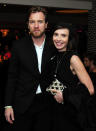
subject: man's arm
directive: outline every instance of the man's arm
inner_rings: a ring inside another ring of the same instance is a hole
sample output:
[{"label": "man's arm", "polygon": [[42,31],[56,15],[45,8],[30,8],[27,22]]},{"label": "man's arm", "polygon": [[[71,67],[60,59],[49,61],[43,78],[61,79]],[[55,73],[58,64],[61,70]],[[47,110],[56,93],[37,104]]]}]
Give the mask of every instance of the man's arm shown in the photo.
[{"label": "man's arm", "polygon": [[5,108],[4,106],[5,110],[5,117],[7,121],[11,124],[13,123],[14,117],[14,112],[12,107],[13,99],[15,92],[15,87],[17,79],[17,75],[18,71],[17,72],[18,68],[18,62],[16,53],[15,42],[12,48],[11,53],[12,54],[10,60],[8,71],[8,79],[7,84],[5,90]]}]

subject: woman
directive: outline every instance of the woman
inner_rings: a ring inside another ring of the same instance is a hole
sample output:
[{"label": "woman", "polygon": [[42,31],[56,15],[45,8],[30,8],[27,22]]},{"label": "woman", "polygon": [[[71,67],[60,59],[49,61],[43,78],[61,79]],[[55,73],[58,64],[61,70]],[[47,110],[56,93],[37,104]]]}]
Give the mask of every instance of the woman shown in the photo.
[{"label": "woman", "polygon": [[[81,121],[81,123],[78,123],[79,119],[83,116],[82,113],[80,114],[77,112],[81,111],[81,102],[82,100],[86,102],[86,100],[89,96],[94,94],[94,88],[91,80],[81,61],[76,52],[76,48],[75,43],[76,42],[74,38],[75,38],[72,31],[71,26],[70,24],[59,24],[54,28],[53,37],[53,42],[57,50],[57,54],[56,55],[53,59],[53,61],[56,61],[55,64],[57,61],[58,69],[56,65],[56,70],[55,74],[57,79],[65,85],[66,87],[63,91],[54,89],[49,89],[52,94],[56,94],[52,96],[55,98],[53,109],[54,109],[54,121],[55,119],[54,131],[58,130],[61,131],[66,130],[66,129],[71,131],[75,130],[77,131],[81,130],[81,129],[80,125],[86,126],[84,116]],[[82,121],[83,119],[84,121],[83,123]],[[79,79],[79,83],[78,81]],[[78,84],[78,88],[77,86]]]}]

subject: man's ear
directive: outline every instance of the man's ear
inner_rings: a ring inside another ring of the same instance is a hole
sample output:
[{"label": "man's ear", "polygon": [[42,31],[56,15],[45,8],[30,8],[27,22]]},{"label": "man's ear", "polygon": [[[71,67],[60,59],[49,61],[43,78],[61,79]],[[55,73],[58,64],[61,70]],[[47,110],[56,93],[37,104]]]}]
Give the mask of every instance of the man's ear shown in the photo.
[{"label": "man's ear", "polygon": [[49,27],[48,26],[48,22],[46,22],[46,24],[45,28]]},{"label": "man's ear", "polygon": [[29,30],[29,24],[27,20],[26,25]]}]

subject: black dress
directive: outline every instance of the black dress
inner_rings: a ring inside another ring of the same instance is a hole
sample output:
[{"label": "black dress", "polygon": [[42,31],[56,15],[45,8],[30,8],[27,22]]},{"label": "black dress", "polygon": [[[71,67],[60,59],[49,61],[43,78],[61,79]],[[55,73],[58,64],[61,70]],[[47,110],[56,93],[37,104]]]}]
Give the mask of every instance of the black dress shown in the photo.
[{"label": "black dress", "polygon": [[88,122],[88,126],[86,130],[87,131],[96,131],[96,72],[90,72],[89,74],[93,83],[95,91],[95,94],[93,96],[92,95],[88,101],[87,106],[87,114]]},{"label": "black dress", "polygon": [[[89,93],[87,91],[83,91],[82,89],[82,85],[83,87],[82,83],[79,90],[79,85],[77,89],[77,86],[79,81],[78,80],[77,76],[73,74],[70,68],[70,60],[73,55],[77,55],[77,53],[72,51],[68,51],[64,52],[59,52],[55,58],[56,61],[60,60],[59,65],[57,71],[57,79],[63,83],[63,84],[67,86],[67,87],[68,88],[64,89],[63,94],[64,100],[64,104],[60,104],[55,101],[57,100],[54,100],[53,109],[54,119],[53,130],[56,131],[79,131],[83,130],[81,125],[80,125],[79,121],[82,117],[82,115],[80,115],[80,119],[78,119],[78,115],[81,109],[81,102],[83,92],[84,92],[84,94],[83,96],[85,96]],[[84,118],[83,122],[85,120]]]},{"label": "black dress", "polygon": [[89,74],[93,83],[93,84],[95,88],[95,93],[96,91],[96,72],[90,72]]}]

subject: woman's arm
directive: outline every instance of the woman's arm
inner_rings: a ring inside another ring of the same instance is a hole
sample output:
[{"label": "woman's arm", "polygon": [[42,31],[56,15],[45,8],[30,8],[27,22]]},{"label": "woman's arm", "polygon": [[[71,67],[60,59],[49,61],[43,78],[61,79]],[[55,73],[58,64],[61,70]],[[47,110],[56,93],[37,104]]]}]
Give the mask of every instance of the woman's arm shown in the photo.
[{"label": "woman's arm", "polygon": [[86,86],[87,89],[88,87],[88,90],[91,96],[92,95],[94,94],[94,87],[90,77],[89,76],[83,64],[78,56],[74,55],[71,57],[70,64],[70,66],[73,68],[76,73],[77,77],[79,78],[80,82]]}]

